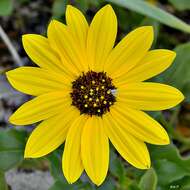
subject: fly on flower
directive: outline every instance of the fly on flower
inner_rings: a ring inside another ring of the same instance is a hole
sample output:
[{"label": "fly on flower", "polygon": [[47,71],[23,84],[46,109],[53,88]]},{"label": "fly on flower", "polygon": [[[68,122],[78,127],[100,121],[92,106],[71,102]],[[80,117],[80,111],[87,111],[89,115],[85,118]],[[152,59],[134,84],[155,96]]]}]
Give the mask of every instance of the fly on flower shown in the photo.
[{"label": "fly on flower", "polygon": [[162,126],[143,111],[152,111],[168,109],[180,103],[184,98],[181,92],[170,86],[162,84],[144,81],[162,72],[170,66],[176,55],[173,51],[162,49],[150,50],[153,39],[153,28],[149,26],[140,27],[131,32],[122,39],[118,44],[114,46],[117,33],[117,18],[111,6],[107,5],[98,11],[89,26],[81,11],[69,5],[66,10],[66,25],[54,20],[48,26],[47,38],[40,35],[28,34],[23,36],[23,46],[28,55],[39,67],[23,67],[7,72],[8,79],[14,88],[24,93],[35,96],[35,98],[22,105],[10,118],[11,123],[17,125],[27,125],[41,121],[29,138],[25,150],[25,158],[37,158],[48,154],[65,142],[62,164],[63,166],[63,172],[68,182],[73,183],[79,178],[84,170],[95,185],[100,185],[104,180],[107,174],[109,162],[109,140],[125,160],[134,166],[140,169],[145,169],[150,168],[150,158],[146,143],[161,145],[169,144],[169,138],[166,132]]}]

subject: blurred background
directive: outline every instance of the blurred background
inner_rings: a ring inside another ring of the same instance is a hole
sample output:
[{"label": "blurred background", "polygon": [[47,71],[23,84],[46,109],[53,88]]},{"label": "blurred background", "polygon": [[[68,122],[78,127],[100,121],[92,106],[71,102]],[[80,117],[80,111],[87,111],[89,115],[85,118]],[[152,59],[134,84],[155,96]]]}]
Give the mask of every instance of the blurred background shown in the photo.
[{"label": "blurred background", "polygon": [[[190,41],[190,8],[190,0],[100,0],[4,0],[0,0],[0,190],[96,190],[94,189],[102,190],[190,190]],[[157,48],[172,49],[177,52],[177,57],[171,68],[170,68],[162,74],[150,80],[160,82],[179,88],[185,95],[186,99],[181,105],[170,110],[166,110],[162,112],[150,112],[149,114],[161,123],[169,133],[171,140],[171,144],[167,146],[153,146],[148,145],[152,160],[152,168],[146,171],[136,169],[130,165],[120,157],[116,151],[111,147],[110,166],[108,176],[104,184],[100,187],[93,186],[84,173],[78,182],[73,185],[68,185],[62,174],[61,167],[61,158],[63,146],[56,151],[45,157],[40,159],[23,160],[23,153],[25,144],[29,134],[35,126],[21,127],[14,127],[8,122],[8,118],[13,111],[24,102],[31,98],[12,89],[6,80],[5,73],[7,71],[23,65],[35,65],[27,56],[22,46],[21,40],[22,34],[31,33],[46,35],[46,31],[48,24],[52,18],[65,22],[64,12],[67,4],[72,4],[81,10],[86,16],[89,24],[97,10],[107,3],[112,5],[117,15],[119,24],[117,40],[118,41],[134,28],[144,25],[154,25],[155,39],[152,48]]]}]

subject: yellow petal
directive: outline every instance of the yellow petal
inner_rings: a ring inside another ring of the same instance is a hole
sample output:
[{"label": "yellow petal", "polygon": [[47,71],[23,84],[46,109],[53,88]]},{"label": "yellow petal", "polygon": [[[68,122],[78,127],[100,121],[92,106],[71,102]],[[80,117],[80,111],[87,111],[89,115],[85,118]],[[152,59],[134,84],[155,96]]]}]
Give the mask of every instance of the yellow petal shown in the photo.
[{"label": "yellow petal", "polygon": [[117,98],[117,100],[123,104],[124,104],[129,107],[136,109],[152,111],[157,110],[161,110],[168,109],[175,106],[181,102],[184,98],[183,94],[178,90],[175,88],[171,86],[166,85],[157,83],[145,82],[141,82],[137,83],[133,83],[118,87]]},{"label": "yellow petal", "polygon": [[135,137],[136,137],[142,141],[154,144],[162,145],[169,144],[169,138],[166,131],[165,130],[160,124],[145,113],[144,112],[128,108],[127,107],[126,105],[119,103],[118,103],[114,105],[113,109],[111,109],[111,113],[113,118],[121,128]]},{"label": "yellow petal", "polygon": [[80,113],[75,109],[71,107],[70,108],[70,109],[65,111],[58,115],[50,118],[44,121],[38,125],[36,129],[34,129],[27,142],[25,150],[25,158],[37,158],[46,155],[54,150],[58,147],[64,142],[70,126],[73,120],[73,118],[78,117]]},{"label": "yellow petal", "polygon": [[29,57],[39,66],[46,69],[51,70],[58,72],[64,71],[62,70],[64,69],[63,67],[60,59],[58,55],[51,47],[48,41],[48,39],[40,35],[32,34],[27,34],[22,36],[22,40],[24,48]]},{"label": "yellow petal", "polygon": [[89,176],[93,183],[97,184],[95,185],[100,185],[104,180],[107,174],[108,169],[109,155],[109,144],[108,139],[104,132],[102,123],[102,119],[99,117],[91,116],[87,121],[84,127],[82,136],[81,149],[83,165],[88,176]]},{"label": "yellow petal", "polygon": [[117,19],[115,14],[114,11],[110,5],[106,5],[101,9],[97,12],[90,26],[87,41],[87,53],[90,69],[97,71],[103,71],[103,66],[107,57],[114,45],[117,32]]},{"label": "yellow petal", "polygon": [[48,39],[53,48],[57,50],[65,68],[65,71],[71,73],[73,74],[71,75],[77,76],[79,75],[84,71],[83,64],[81,64],[82,56],[80,50],[79,44],[76,43],[75,39],[71,34],[69,31],[67,26],[62,23],[55,20],[52,20],[48,27]]},{"label": "yellow petal", "polygon": [[151,46],[151,45],[153,41],[153,28],[150,26],[143,26],[145,27],[140,27],[131,32],[124,38],[121,41],[112,51],[109,56],[105,64],[104,69],[109,75],[113,79],[122,75],[126,73],[138,63],[145,55]]},{"label": "yellow petal", "polygon": [[83,170],[84,169],[82,164],[81,155],[81,137],[83,128],[87,119],[87,117],[83,115],[82,115],[75,119],[71,126],[67,135],[64,149],[63,160],[63,170],[65,177],[69,183],[73,183],[80,177]]},{"label": "yellow petal", "polygon": [[53,92],[39,96],[25,103],[19,108],[17,110],[9,119],[9,120],[12,124],[19,125],[25,125],[30,124],[44,120],[62,112],[64,109],[68,109],[71,105],[71,101],[70,97],[69,92],[66,92],[62,91],[60,92]]},{"label": "yellow petal", "polygon": [[70,5],[67,5],[66,14],[66,21],[68,28],[69,31],[72,36],[73,34],[73,38],[75,38],[75,42],[78,46],[78,51],[80,51],[80,55],[81,60],[80,61],[83,66],[83,67],[85,70],[83,71],[88,71],[88,65],[86,61],[86,46],[88,30],[88,24],[83,14],[76,8]]},{"label": "yellow petal", "polygon": [[145,56],[135,67],[130,70],[129,71],[129,72],[114,80],[114,84],[116,85],[120,85],[129,83],[140,82],[148,79],[162,72],[168,68],[171,64],[175,58],[176,54],[174,51],[167,50],[163,49],[158,49],[156,50],[152,50],[148,52]]},{"label": "yellow petal", "polygon": [[104,127],[107,134],[109,138],[114,146],[124,159],[134,166],[141,169],[146,169],[150,168],[150,158],[148,150],[144,142],[138,139],[133,136],[127,131],[114,121],[113,116],[112,118],[111,114],[105,114],[107,115],[103,116]]},{"label": "yellow petal", "polygon": [[20,91],[30,95],[36,96],[53,91],[65,90],[69,90],[71,85],[71,82],[64,74],[62,75],[58,73],[44,69],[35,67],[21,67],[7,72],[6,74],[9,81],[14,88]]}]

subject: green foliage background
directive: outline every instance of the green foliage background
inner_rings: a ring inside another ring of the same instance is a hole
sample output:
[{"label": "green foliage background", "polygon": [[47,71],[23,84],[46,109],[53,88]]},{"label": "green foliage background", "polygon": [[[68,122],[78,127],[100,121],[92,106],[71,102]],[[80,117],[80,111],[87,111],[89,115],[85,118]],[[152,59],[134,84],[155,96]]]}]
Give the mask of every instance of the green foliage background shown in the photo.
[{"label": "green foliage background", "polygon": [[[153,48],[163,48],[174,49],[177,53],[177,57],[171,68],[159,76],[151,79],[153,81],[166,83],[178,88],[185,94],[186,99],[181,105],[171,110],[167,110],[163,112],[151,112],[150,114],[161,123],[165,127],[169,134],[171,139],[171,144],[167,146],[158,146],[148,145],[150,151],[152,162],[152,168],[148,170],[140,170],[136,169],[123,160],[111,145],[109,173],[103,185],[99,187],[97,187],[91,183],[85,174],[81,178],[76,184],[69,185],[64,178],[61,169],[61,157],[64,145],[54,152],[44,158],[35,160],[23,160],[24,147],[29,134],[25,128],[14,128],[8,124],[0,124],[0,154],[0,190],[8,190],[4,174],[12,168],[18,167],[25,168],[42,169],[44,164],[48,161],[48,166],[55,181],[53,186],[49,190],[117,190],[190,190],[190,135],[187,134],[190,129],[190,42],[188,42],[190,38],[190,25],[186,24],[190,21],[190,0],[151,0],[147,1],[139,0],[77,0],[73,1],[65,0],[53,0],[46,3],[42,0],[41,6],[46,8],[48,12],[48,20],[55,18],[64,22],[65,20],[64,16],[65,10],[67,4],[72,4],[80,9],[86,15],[89,22],[97,10],[107,3],[112,4],[118,18],[119,28],[118,41],[131,30],[142,25],[153,25],[155,32],[155,39]],[[0,0],[0,17],[7,18],[14,16],[14,22],[19,25],[19,16],[15,12],[24,7],[31,5],[31,0],[20,0],[16,1],[6,0]],[[13,62],[8,68],[2,65],[0,56],[0,72],[2,76],[0,79],[0,101],[5,97],[9,100],[16,96],[22,96],[14,93],[8,85],[3,76],[6,70],[16,67]],[[47,22],[43,24],[43,32],[49,23]],[[181,130],[185,126],[186,131]],[[40,8],[35,11],[42,11]]]}]

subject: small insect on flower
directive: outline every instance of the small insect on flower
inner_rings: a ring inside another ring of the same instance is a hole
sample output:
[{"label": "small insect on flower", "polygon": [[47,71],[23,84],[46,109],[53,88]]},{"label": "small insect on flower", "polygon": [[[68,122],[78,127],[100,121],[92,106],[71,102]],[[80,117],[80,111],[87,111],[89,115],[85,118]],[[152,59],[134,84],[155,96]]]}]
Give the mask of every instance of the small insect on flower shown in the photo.
[{"label": "small insect on flower", "polygon": [[75,182],[81,175],[84,170],[95,185],[101,185],[107,175],[109,159],[109,140],[125,160],[134,166],[140,169],[146,169],[150,168],[150,158],[146,143],[161,145],[169,144],[169,138],[166,131],[162,126],[143,111],[162,110],[170,108],[176,105],[182,101],[184,97],[180,91],[170,86],[162,84],[144,81],[160,73],[169,67],[176,56],[175,52],[163,49],[153,50],[149,50],[153,41],[153,28],[149,26],[140,27],[131,32],[125,37],[114,47],[117,31],[117,18],[111,6],[107,5],[98,11],[89,26],[81,11],[69,5],[66,10],[66,25],[54,20],[49,25],[47,34],[47,38],[40,35],[28,34],[23,36],[23,46],[28,55],[39,67],[23,67],[7,72],[8,79],[14,88],[24,93],[35,96],[35,98],[22,105],[10,118],[11,123],[17,125],[27,125],[42,121],[31,134],[26,145],[25,152],[25,158],[36,158],[44,156],[56,149],[65,141],[65,144],[62,163],[64,175],[69,183]]}]

